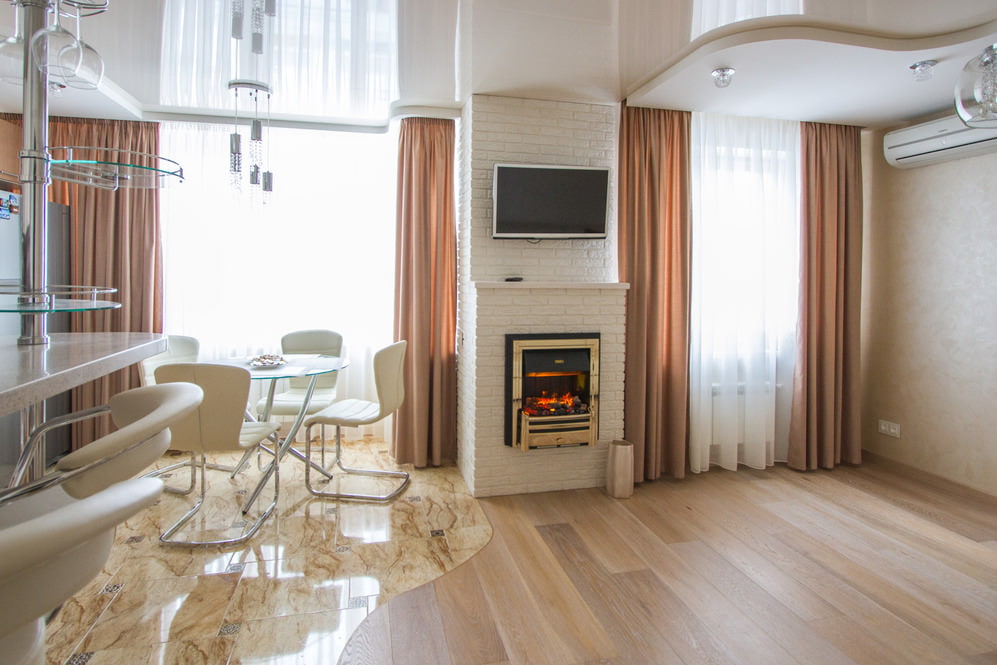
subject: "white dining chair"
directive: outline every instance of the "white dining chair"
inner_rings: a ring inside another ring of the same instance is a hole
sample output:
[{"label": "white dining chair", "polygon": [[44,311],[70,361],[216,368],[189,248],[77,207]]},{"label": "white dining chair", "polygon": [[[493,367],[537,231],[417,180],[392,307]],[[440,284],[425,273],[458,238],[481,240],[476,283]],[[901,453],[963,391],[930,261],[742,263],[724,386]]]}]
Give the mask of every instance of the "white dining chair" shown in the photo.
[{"label": "white dining chair", "polygon": [[[316,425],[332,425],[336,427],[336,440],[334,465],[347,476],[351,475],[395,479],[395,485],[391,491],[382,494],[339,491],[333,492],[319,490],[313,487],[310,480],[311,464],[305,464],[305,483],[310,493],[316,496],[348,500],[384,502],[395,499],[407,486],[411,478],[407,472],[390,470],[349,468],[342,463],[342,427],[355,427],[375,423],[393,413],[402,403],[405,397],[404,384],[404,364],[407,342],[403,340],[378,350],[373,358],[373,368],[377,393],[377,402],[358,399],[346,399],[338,401],[306,419],[306,458],[311,459],[311,428]],[[337,478],[334,472],[331,483]]]},{"label": "white dining chair", "polygon": [[[200,345],[198,338],[181,335],[167,335],[168,346],[167,351],[140,361],[140,377],[143,385],[152,385],[156,383],[155,376],[155,370],[162,365],[182,363],[193,363],[199,361]],[[159,468],[155,474],[162,475],[184,467],[190,466],[191,462],[187,460]],[[238,469],[235,466],[209,463],[207,468],[227,472],[234,476]],[[170,493],[187,493],[168,486],[164,490]]]},{"label": "white dining chair", "polygon": [[[342,352],[343,337],[338,332],[321,329],[292,331],[281,338],[281,349],[283,354],[319,354],[339,357]],[[311,377],[288,378],[288,388],[275,395],[268,416],[297,416],[306,397]],[[306,414],[314,414],[332,404],[336,400],[338,372],[332,372],[316,377],[316,384],[306,410]],[[265,415],[267,399],[263,398],[257,403],[257,413]],[[324,427],[320,432],[324,442]]]},{"label": "white dining chair", "polygon": [[157,383],[186,382],[200,386],[204,392],[204,398],[199,408],[172,426],[171,449],[190,452],[191,473],[189,486],[181,489],[174,488],[176,493],[187,494],[200,484],[199,497],[193,506],[175,523],[162,534],[160,539],[164,544],[193,546],[204,545],[230,545],[245,542],[253,536],[276,508],[279,494],[279,465],[274,461],[274,489],[273,500],[253,523],[245,527],[240,535],[232,538],[180,539],[174,537],[200,510],[206,498],[206,453],[226,451],[243,451],[254,448],[265,439],[274,436],[279,427],[276,423],[247,421],[243,418],[250,387],[250,374],[248,370],[232,365],[201,363],[178,363],[160,366],[155,372]]},{"label": "white dining chair", "polygon": [[184,362],[197,362],[199,355],[199,339],[190,336],[176,335],[167,335],[167,350],[159,354],[154,355],[139,362],[140,368],[140,379],[143,385],[151,385],[155,383],[155,369],[160,366],[166,364]]}]

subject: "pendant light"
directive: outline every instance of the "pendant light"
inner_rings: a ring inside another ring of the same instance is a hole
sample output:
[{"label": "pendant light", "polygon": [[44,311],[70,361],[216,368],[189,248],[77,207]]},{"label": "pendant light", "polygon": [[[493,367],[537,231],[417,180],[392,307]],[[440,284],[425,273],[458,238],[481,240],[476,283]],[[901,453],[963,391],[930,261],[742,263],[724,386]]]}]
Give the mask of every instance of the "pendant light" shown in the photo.
[{"label": "pendant light", "polygon": [[[233,44],[233,71],[238,72],[243,65],[251,76],[228,81],[228,88],[233,91],[235,112],[233,131],[230,136],[230,176],[233,186],[241,190],[248,170],[248,184],[252,191],[262,191],[264,204],[273,190],[273,174],[268,167],[271,86],[263,81],[267,52],[272,46],[266,38],[270,20],[276,16],[276,0],[249,0],[249,40],[244,39],[246,25],[244,0],[232,0],[231,33]],[[243,139],[240,129],[239,111],[240,93],[246,96],[251,104],[251,113],[249,121],[248,161],[243,154]],[[248,53],[240,53],[245,50],[245,41],[249,43]],[[248,164],[248,169],[242,168],[245,160]]]},{"label": "pendant light", "polygon": [[958,115],[968,127],[997,128],[997,44],[991,44],[985,48],[980,55],[970,60],[965,66],[955,91],[955,104]]}]

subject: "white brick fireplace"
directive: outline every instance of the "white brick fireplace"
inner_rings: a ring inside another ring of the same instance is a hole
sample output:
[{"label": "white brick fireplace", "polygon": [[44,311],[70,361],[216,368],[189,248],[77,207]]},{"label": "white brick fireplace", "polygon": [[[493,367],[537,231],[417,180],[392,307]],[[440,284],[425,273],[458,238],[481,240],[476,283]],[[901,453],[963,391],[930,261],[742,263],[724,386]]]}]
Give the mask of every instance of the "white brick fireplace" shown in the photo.
[{"label": "white brick fireplace", "polygon": [[[458,462],[467,485],[476,497],[604,486],[608,442],[623,437],[623,391],[626,285],[617,283],[616,206],[616,146],[618,107],[612,106],[475,95],[462,114],[458,167],[459,258],[458,369]],[[505,334],[516,334],[600,332],[599,443],[595,446],[571,446],[524,451],[504,445]],[[611,168],[609,236],[606,240],[528,240],[491,238],[492,176],[494,163],[549,164]],[[506,277],[522,277],[522,282],[506,282]]]}]

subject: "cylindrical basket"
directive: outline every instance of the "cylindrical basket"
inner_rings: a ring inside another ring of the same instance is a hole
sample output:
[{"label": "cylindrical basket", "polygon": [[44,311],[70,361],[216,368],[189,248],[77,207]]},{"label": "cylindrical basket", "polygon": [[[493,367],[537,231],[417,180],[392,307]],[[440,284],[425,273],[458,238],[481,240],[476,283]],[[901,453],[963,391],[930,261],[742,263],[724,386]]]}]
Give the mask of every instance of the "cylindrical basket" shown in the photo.
[{"label": "cylindrical basket", "polygon": [[629,498],[633,493],[633,465],[634,461],[633,452],[633,446],[631,442],[620,440],[613,440],[610,445],[608,456],[606,490],[608,495],[615,498]]}]

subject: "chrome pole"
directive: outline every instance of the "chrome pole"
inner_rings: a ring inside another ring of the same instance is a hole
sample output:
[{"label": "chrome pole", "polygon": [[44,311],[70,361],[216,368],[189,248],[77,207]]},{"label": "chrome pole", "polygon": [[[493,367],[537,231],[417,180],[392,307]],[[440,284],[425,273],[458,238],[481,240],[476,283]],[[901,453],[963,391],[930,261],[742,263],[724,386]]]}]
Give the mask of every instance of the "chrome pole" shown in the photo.
[{"label": "chrome pole", "polygon": [[[50,0],[19,0],[15,5],[15,11],[22,11],[21,24],[24,28],[23,58],[22,149],[20,153],[20,179],[22,199],[21,222],[22,278],[20,304],[34,304],[45,301],[44,293],[47,289],[47,193],[49,182],[49,155],[46,150],[48,139],[48,75],[37,67],[32,54],[31,37],[47,26],[47,16],[53,5]],[[22,313],[19,345],[47,345],[50,341],[47,332],[47,315]],[[27,433],[39,427],[46,420],[46,406],[44,400],[23,409],[21,420],[21,441],[25,440]],[[44,471],[45,446],[41,445],[40,454],[32,462],[32,477],[39,477]]]},{"label": "chrome pole", "polygon": [[[24,77],[22,110],[23,120],[23,150],[19,153],[22,202],[21,227],[22,251],[22,293],[19,302],[23,304],[46,303],[47,279],[47,198],[50,177],[50,156],[46,149],[48,142],[48,74],[38,68],[32,53],[32,36],[47,27],[47,17],[53,6],[52,0],[19,0],[16,11],[21,11],[24,30],[24,50],[23,65]],[[46,314],[21,314],[21,335],[18,340],[19,345],[49,344]]]}]

